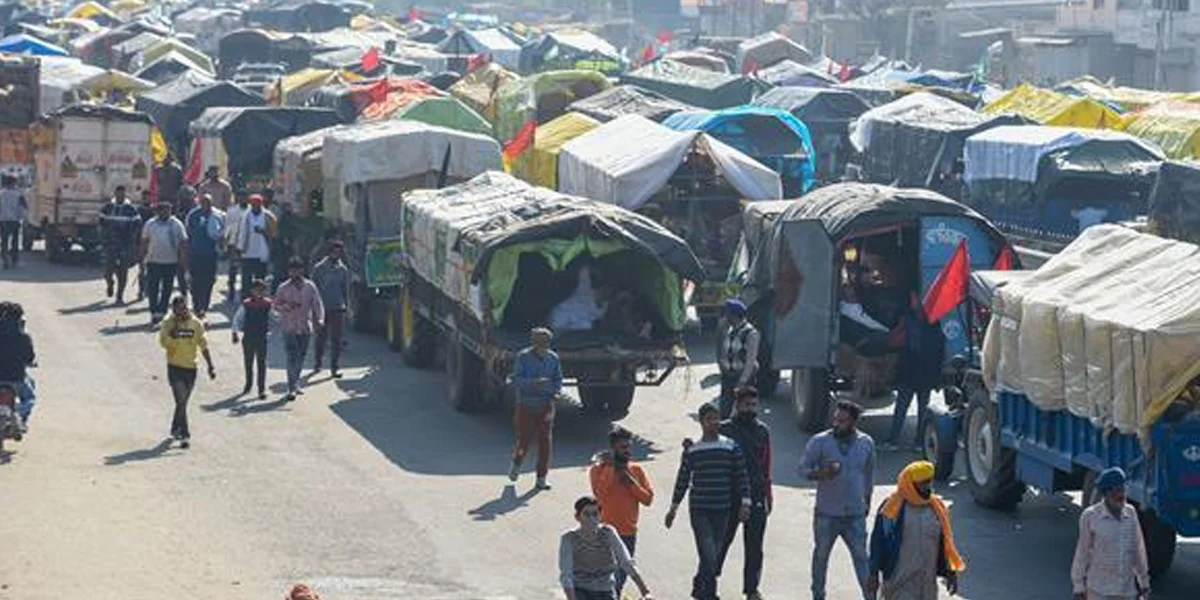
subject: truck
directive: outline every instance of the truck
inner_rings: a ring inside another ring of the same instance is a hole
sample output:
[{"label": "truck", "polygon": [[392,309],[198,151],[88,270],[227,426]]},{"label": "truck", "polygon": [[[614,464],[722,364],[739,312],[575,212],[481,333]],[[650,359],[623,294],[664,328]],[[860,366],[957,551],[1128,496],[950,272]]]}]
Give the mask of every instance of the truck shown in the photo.
[{"label": "truck", "polygon": [[81,247],[87,255],[93,256],[100,247],[99,214],[117,186],[125,186],[129,198],[136,199],[149,189],[153,163],[151,151],[152,122],[146,114],[108,106],[76,104],[64,106],[41,117],[30,128],[36,175],[34,211],[38,220],[37,226],[44,236],[48,260],[60,263],[74,247]]},{"label": "truck", "polygon": [[972,273],[969,297],[960,308],[970,317],[971,345],[945,389],[945,408],[934,404],[922,438],[926,456],[936,462],[938,477],[949,478],[960,446],[965,450],[966,483],[976,503],[996,509],[1014,509],[1030,487],[1048,493],[1080,490],[1083,505],[1096,502],[1095,481],[1104,468],[1120,467],[1128,474],[1127,499],[1137,508],[1153,577],[1163,575],[1172,564],[1178,536],[1200,537],[1200,351],[1194,343],[1200,314],[1194,274],[1200,263],[1200,247],[1139,232],[1117,225],[1093,226],[1036,271],[983,271]]},{"label": "truck", "polygon": [[[29,126],[38,118],[40,102],[40,72],[38,59],[14,56],[1,56],[0,61],[0,99],[5,108],[0,114],[0,174],[16,178],[18,189],[27,190],[33,187],[34,163],[30,147]],[[22,242],[25,251],[31,250],[38,233],[36,226],[38,219],[31,202],[30,211],[24,230]]]},{"label": "truck", "polygon": [[[418,190],[404,194],[400,211],[402,255],[399,306],[404,361],[412,367],[432,366],[439,349],[444,353],[447,373],[446,400],[458,410],[470,410],[505,401],[510,393],[509,377],[516,354],[527,345],[530,327],[548,324],[556,327],[554,347],[560,357],[566,383],[576,387],[584,410],[621,419],[629,409],[637,387],[661,385],[674,370],[688,361],[682,334],[686,319],[682,282],[702,276],[701,265],[686,243],[649,219],[617,206],[535,187],[501,172],[490,172],[441,190]],[[592,311],[603,305],[602,316]]]}]

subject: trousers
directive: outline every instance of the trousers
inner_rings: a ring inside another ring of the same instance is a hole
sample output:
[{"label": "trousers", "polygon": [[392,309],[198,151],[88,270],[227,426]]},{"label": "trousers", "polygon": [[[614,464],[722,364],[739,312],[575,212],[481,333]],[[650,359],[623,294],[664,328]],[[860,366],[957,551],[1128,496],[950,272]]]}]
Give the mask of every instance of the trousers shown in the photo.
[{"label": "trousers", "polygon": [[285,347],[287,382],[288,392],[294,395],[300,388],[300,375],[308,348],[311,334],[298,334],[285,332],[283,335]]},{"label": "trousers", "polygon": [[214,255],[209,256],[193,254],[190,260],[191,287],[193,308],[196,313],[207,313],[210,306],[213,288],[216,280],[218,256]]},{"label": "trousers", "polygon": [[241,292],[243,298],[249,297],[251,293],[250,289],[254,280],[265,279],[267,269],[265,261],[253,259],[241,259],[241,275],[242,279]]},{"label": "trousers", "polygon": [[917,425],[916,440],[920,442],[928,412],[928,407],[930,402],[931,394],[929,390],[918,391],[910,388],[901,387],[896,391],[894,411],[891,427],[889,442],[899,444],[908,412],[913,396],[917,398],[918,421]]},{"label": "trousers", "polygon": [[[265,393],[265,380],[267,367],[266,363],[267,349],[267,337],[263,335],[247,335],[242,338],[242,345],[245,379],[245,388],[250,390],[252,382],[257,382],[257,388],[260,394]],[[257,379],[254,378],[254,368],[257,362]]]},{"label": "trousers", "polygon": [[689,507],[689,514],[698,556],[698,565],[697,572],[693,579],[692,596],[695,600],[717,600],[717,581],[719,566],[718,561],[721,549],[731,517],[730,510],[708,510]]},{"label": "trousers", "polygon": [[153,263],[148,263],[146,267],[147,283],[147,293],[152,318],[161,318],[166,315],[169,306],[171,294],[174,288],[177,269],[177,264]]},{"label": "trousers", "polygon": [[531,406],[517,401],[515,410],[514,421],[517,438],[512,458],[513,462],[518,464],[522,463],[527,453],[529,446],[536,436],[537,442],[537,453],[536,476],[543,479],[547,474],[552,452],[552,432],[554,415],[554,407],[552,403],[536,406]]},{"label": "trousers", "polygon": [[197,370],[168,365],[168,381],[173,397],[175,405],[171,428],[171,436],[189,440],[190,434],[187,415],[187,405],[195,385],[197,374]]},{"label": "trousers", "polygon": [[317,329],[315,353],[315,363],[317,368],[321,367],[327,342],[330,346],[331,364],[332,369],[336,371],[340,364],[346,310],[342,309],[327,309],[324,313],[324,324]]},{"label": "trousers", "polygon": [[869,575],[866,520],[866,516],[834,517],[817,514],[814,518],[814,547],[811,564],[812,584],[812,596],[814,600],[826,600],[826,581],[829,558],[834,544],[839,537],[844,541],[851,555],[857,579],[865,597],[865,584]]},{"label": "trousers", "polygon": [[5,266],[16,266],[18,262],[20,246],[19,245],[19,236],[21,229],[21,223],[18,221],[0,221],[0,256]]},{"label": "trousers", "polygon": [[748,595],[758,592],[763,567],[764,557],[763,549],[767,519],[765,505],[758,503],[751,509],[750,518],[743,524],[739,523],[736,513],[732,514],[718,559],[718,577],[723,569],[723,565],[740,525],[743,531],[744,558],[743,581],[743,594]]}]

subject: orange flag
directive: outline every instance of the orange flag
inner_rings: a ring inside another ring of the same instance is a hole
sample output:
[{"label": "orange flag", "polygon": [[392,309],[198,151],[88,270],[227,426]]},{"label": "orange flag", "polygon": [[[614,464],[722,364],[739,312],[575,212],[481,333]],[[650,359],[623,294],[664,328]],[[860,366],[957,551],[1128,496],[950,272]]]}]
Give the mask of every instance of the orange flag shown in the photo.
[{"label": "orange flag", "polygon": [[505,170],[511,172],[515,159],[528,149],[533,146],[536,127],[536,120],[531,119],[524,124],[517,132],[514,137],[504,144],[502,158]]}]

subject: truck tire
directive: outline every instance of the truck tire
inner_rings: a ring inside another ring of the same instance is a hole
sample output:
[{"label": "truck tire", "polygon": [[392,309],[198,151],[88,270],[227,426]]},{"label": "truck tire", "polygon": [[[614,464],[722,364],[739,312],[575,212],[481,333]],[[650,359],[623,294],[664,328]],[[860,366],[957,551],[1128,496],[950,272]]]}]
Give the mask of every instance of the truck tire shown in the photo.
[{"label": "truck tire", "polygon": [[584,410],[588,412],[603,413],[615,420],[619,420],[627,416],[632,403],[636,387],[632,385],[625,386],[579,387],[578,390]]},{"label": "truck tire", "polygon": [[827,376],[827,370],[822,368],[811,369],[805,368],[800,368],[792,370],[792,387],[791,394],[796,416],[797,423],[802,430],[809,433],[817,433],[825,429],[828,423],[831,400]]},{"label": "truck tire", "polygon": [[1175,553],[1177,537],[1175,529],[1157,516],[1154,512],[1139,509],[1138,516],[1146,548],[1150,575],[1153,579],[1157,579],[1167,573],[1171,566]]},{"label": "truck tire", "polygon": [[395,326],[396,347],[400,350],[405,364],[414,368],[428,368],[434,364],[437,342],[437,330],[430,322],[413,310],[410,297],[407,292],[402,292],[392,312]]},{"label": "truck tire", "polygon": [[937,413],[931,413],[927,418],[921,436],[921,442],[924,459],[935,464],[935,481],[944,482],[950,478],[953,472],[957,449],[957,442],[946,438],[939,426]]},{"label": "truck tire", "polygon": [[983,390],[976,388],[968,391],[970,395],[966,416],[966,461],[968,486],[973,497],[977,503],[990,508],[1002,510],[1012,510],[1022,500],[1027,486],[1016,478],[1016,452],[1000,445],[1000,428],[995,405]]},{"label": "truck tire", "polygon": [[446,343],[446,400],[456,410],[463,412],[473,412],[483,406],[486,389],[484,366],[483,361],[464,347],[464,345],[453,339],[448,339]]}]

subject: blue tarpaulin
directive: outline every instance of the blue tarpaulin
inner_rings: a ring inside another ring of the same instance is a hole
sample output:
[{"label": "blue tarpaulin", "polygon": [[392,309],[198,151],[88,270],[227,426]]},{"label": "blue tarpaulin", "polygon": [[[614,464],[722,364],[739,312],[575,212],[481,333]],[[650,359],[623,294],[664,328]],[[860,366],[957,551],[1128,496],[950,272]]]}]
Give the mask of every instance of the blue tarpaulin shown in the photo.
[{"label": "blue tarpaulin", "polygon": [[715,111],[687,111],[676,113],[662,122],[664,126],[680,131],[689,130],[700,130],[733,147],[779,173],[783,184],[785,197],[796,197],[808,191],[815,182],[815,154],[808,127],[793,115],[783,110],[749,105]]},{"label": "blue tarpaulin", "polygon": [[62,48],[27,34],[14,34],[0,40],[0,52],[38,56],[69,56],[68,52]]}]

